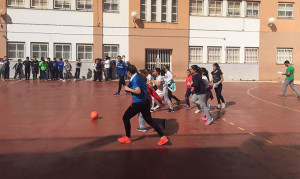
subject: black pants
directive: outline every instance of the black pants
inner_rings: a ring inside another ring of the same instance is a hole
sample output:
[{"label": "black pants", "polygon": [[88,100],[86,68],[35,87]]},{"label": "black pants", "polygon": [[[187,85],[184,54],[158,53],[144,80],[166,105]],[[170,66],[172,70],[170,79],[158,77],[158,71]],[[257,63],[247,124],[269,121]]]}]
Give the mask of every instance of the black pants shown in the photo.
[{"label": "black pants", "polygon": [[9,79],[10,69],[8,68],[4,68],[4,79],[8,79],[7,80]]},{"label": "black pants", "polygon": [[58,78],[58,69],[52,69],[52,73],[51,71],[52,75],[52,78],[55,80],[59,79]]},{"label": "black pants", "polygon": [[118,93],[120,93],[122,86],[122,85],[126,85],[124,75],[119,75],[119,84]]},{"label": "black pants", "polygon": [[216,88],[215,89],[215,90],[217,98],[218,104],[221,104],[221,100],[223,104],[224,102],[225,104],[225,101],[222,95],[222,85],[221,84]]},{"label": "black pants", "polygon": [[59,70],[58,72],[59,74],[59,78],[62,79],[63,79],[63,70]]},{"label": "black pants", "polygon": [[99,82],[102,81],[102,71],[95,71],[94,74],[94,81],[97,81],[98,79]]},{"label": "black pants", "polygon": [[80,78],[80,68],[76,68],[75,77],[75,78],[79,80]]},{"label": "black pants", "polygon": [[124,124],[126,133],[126,136],[130,138],[131,136],[131,128],[130,119],[134,117],[136,115],[141,112],[145,121],[151,126],[153,127],[155,131],[159,134],[160,137],[164,136],[164,134],[160,128],[159,127],[157,123],[153,122],[150,111],[150,105],[149,100],[146,100],[146,101],[138,103],[133,103],[127,110],[124,114],[123,119]]},{"label": "black pants", "polygon": [[37,80],[37,76],[39,69],[37,68],[33,68],[33,73],[32,71],[33,75],[33,80]]},{"label": "black pants", "polygon": [[18,75],[20,80],[22,79],[22,71],[21,70],[17,70],[16,69],[14,78],[15,80]]},{"label": "black pants", "polygon": [[179,99],[171,93],[173,92],[168,89],[168,96],[172,103],[172,99],[175,99],[178,103]]},{"label": "black pants", "polygon": [[30,68],[28,69],[25,68],[25,79],[28,80],[30,79]]}]

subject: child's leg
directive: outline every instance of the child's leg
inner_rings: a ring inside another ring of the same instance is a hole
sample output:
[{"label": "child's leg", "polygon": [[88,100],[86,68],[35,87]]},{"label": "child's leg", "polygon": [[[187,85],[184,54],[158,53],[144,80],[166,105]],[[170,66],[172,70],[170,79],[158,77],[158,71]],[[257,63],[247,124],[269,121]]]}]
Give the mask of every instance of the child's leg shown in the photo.
[{"label": "child's leg", "polygon": [[146,129],[145,125],[145,121],[142,115],[142,113],[137,114],[139,115],[139,128],[142,129]]},{"label": "child's leg", "polygon": [[186,90],[185,99],[187,106],[190,106],[189,98],[191,94],[191,89],[189,88]]},{"label": "child's leg", "polygon": [[163,94],[164,92],[164,98],[169,106],[171,110],[172,109],[173,111],[173,106],[171,101],[168,96],[168,91],[167,87],[164,87]]}]

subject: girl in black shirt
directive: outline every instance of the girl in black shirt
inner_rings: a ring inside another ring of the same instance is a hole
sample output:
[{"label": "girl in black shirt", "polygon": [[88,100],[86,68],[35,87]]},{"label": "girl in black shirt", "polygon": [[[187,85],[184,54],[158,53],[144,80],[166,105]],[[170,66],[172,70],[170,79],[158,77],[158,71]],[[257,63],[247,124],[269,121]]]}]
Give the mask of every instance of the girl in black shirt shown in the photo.
[{"label": "girl in black shirt", "polygon": [[[225,101],[222,95],[222,90],[223,74],[218,63],[214,63],[216,64],[213,64],[213,71],[211,72],[212,76],[212,78],[210,82],[213,82],[213,84],[216,94],[218,102],[218,106],[217,107],[218,109],[227,107],[225,105]],[[222,105],[221,103],[222,100]]]}]

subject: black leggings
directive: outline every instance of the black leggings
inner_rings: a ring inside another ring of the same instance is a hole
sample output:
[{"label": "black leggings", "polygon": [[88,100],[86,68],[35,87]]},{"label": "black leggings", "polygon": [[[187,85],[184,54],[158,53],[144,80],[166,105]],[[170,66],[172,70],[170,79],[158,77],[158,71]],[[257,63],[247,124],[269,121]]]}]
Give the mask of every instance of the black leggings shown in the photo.
[{"label": "black leggings", "polygon": [[124,75],[119,75],[119,84],[118,93],[120,93],[122,86],[122,85],[126,85],[124,77]]},{"label": "black leggings", "polygon": [[173,92],[168,89],[168,96],[172,103],[172,99],[175,99],[178,103],[179,99],[171,93]]},{"label": "black leggings", "polygon": [[218,104],[221,104],[220,100],[221,101],[223,102],[221,103],[225,103],[225,101],[221,93],[222,93],[222,85],[220,85],[216,88],[215,89],[215,90],[217,98]]},{"label": "black leggings", "polygon": [[159,134],[160,137],[164,136],[164,134],[157,124],[158,123],[153,122],[150,111],[150,105],[149,100],[146,100],[146,101],[138,103],[133,103],[127,110],[124,114],[123,119],[124,124],[126,133],[126,136],[130,138],[131,136],[131,128],[130,119],[134,117],[136,115],[141,112],[145,121],[152,127],[153,127],[155,131]]}]

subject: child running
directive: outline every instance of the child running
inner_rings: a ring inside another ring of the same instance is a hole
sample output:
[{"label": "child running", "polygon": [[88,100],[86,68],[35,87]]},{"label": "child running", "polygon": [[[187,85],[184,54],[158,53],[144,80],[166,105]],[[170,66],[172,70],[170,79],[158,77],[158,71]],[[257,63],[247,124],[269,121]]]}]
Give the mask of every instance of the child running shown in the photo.
[{"label": "child running", "polygon": [[[223,74],[218,63],[214,63],[213,66],[213,71],[210,73],[212,74],[212,78],[210,82],[213,82],[213,87],[215,90],[215,91],[217,98],[218,104],[217,108],[219,109],[224,108],[226,107],[224,98],[223,98],[222,94],[222,90]],[[221,103],[222,100],[222,105]]]},{"label": "child running", "polygon": [[177,105],[180,105],[180,101],[177,97],[172,94],[172,92],[175,92],[176,88],[175,82],[174,82],[172,73],[171,73],[169,69],[170,69],[169,66],[165,65],[164,68],[165,73],[165,77],[164,79],[166,83],[168,86],[168,96],[172,103],[172,99],[175,99],[177,103]]},{"label": "child running", "polygon": [[186,106],[187,104],[186,109],[187,110],[191,109],[190,103],[189,99],[191,94],[192,94],[192,87],[187,85],[187,84],[192,82],[192,75],[190,69],[188,69],[187,72],[186,80],[185,89],[186,89],[185,96]]},{"label": "child running", "polygon": [[[208,102],[209,98],[213,99],[212,92],[211,94],[211,89],[213,89],[213,87],[209,85],[209,81],[208,70],[207,72],[206,68],[201,68],[202,74],[202,79],[205,84],[206,90],[207,88],[207,92],[206,101],[208,110],[210,110],[210,104],[208,104]],[[207,120],[207,117],[205,116],[201,119],[206,120]]]},{"label": "child running", "polygon": [[114,96],[120,96],[120,93],[122,86],[126,85],[125,81],[126,75],[126,69],[127,67],[125,62],[123,60],[122,62],[121,56],[118,56],[117,71],[116,77],[119,76],[119,81],[118,92],[115,93]]},{"label": "child running", "polygon": [[136,67],[133,65],[131,65],[126,69],[128,77],[130,78],[130,82],[128,86],[124,86],[124,90],[127,92],[131,93],[133,98],[133,102],[124,114],[123,118],[126,134],[127,135],[118,139],[119,142],[124,144],[131,143],[131,128],[130,119],[134,117],[136,114],[141,113],[148,124],[153,127],[160,137],[160,141],[156,144],[160,145],[164,145],[169,141],[157,124],[153,122],[150,111],[150,105],[149,100],[147,96],[147,87],[145,82],[142,78],[138,73]]},{"label": "child running", "polygon": [[[160,104],[162,104],[162,100],[161,99],[152,87],[151,85],[147,84],[148,89],[147,92],[147,96],[149,100],[150,104],[151,105],[154,100],[154,98],[159,101]],[[141,113],[139,113],[139,128],[137,128],[137,131],[142,132],[147,132],[147,130],[145,126],[145,121]],[[147,80],[148,75],[148,71],[146,69],[144,70],[140,70],[140,74],[142,78],[146,77],[145,80],[146,83],[148,79]],[[163,119],[161,123],[162,123],[163,129],[165,129],[165,119]],[[154,119],[152,120],[157,123],[159,122]]]},{"label": "child running", "polygon": [[205,114],[207,118],[206,125],[210,125],[213,121],[213,118],[210,116],[206,101],[207,91],[205,84],[202,79],[202,73],[201,68],[196,65],[192,65],[190,70],[193,76],[192,79],[192,83],[188,83],[188,86],[194,87],[194,90],[192,98],[192,102],[198,105],[202,108],[203,108]]},{"label": "child running", "polygon": [[23,67],[22,60],[20,59],[18,59],[18,63],[15,64],[13,68],[15,69],[15,73],[14,80],[16,80],[16,77],[19,76],[19,80],[21,81],[22,79],[22,75]]},{"label": "child running", "polygon": [[[153,74],[156,78],[156,80],[151,80],[151,82],[157,86],[157,88],[156,92],[162,100],[162,98],[164,98],[169,106],[170,109],[169,109],[168,113],[173,113],[174,111],[172,103],[168,96],[168,86],[164,83],[164,79],[163,78],[160,74],[161,74],[161,72],[160,68],[155,68],[153,72]],[[160,106],[158,104],[156,109]]]}]

